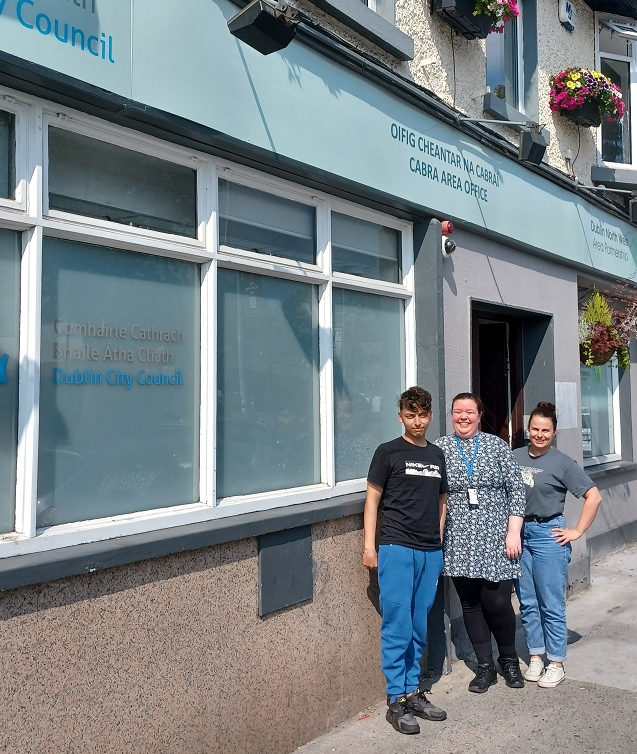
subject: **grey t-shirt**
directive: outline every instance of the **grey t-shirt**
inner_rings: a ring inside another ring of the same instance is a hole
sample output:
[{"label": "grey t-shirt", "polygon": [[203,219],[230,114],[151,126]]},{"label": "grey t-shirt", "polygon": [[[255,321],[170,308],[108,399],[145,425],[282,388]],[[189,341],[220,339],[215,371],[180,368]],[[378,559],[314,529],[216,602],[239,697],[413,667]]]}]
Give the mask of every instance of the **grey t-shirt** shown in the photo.
[{"label": "grey t-shirt", "polygon": [[567,490],[578,498],[594,486],[594,483],[575,461],[554,447],[539,457],[530,457],[527,446],[513,451],[514,455],[520,466],[525,487],[527,504],[525,514],[545,517],[563,513]]}]

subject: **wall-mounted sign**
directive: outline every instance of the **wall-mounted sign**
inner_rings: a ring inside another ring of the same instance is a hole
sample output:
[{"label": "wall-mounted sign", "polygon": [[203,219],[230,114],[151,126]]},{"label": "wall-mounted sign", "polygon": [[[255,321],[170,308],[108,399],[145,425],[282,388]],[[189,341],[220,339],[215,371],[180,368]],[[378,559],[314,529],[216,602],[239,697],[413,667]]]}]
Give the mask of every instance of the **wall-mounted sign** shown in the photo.
[{"label": "wall-mounted sign", "polygon": [[131,67],[130,62],[131,36],[131,0],[37,0],[0,0],[0,49],[77,78],[88,80],[97,85],[112,91],[126,90],[130,94]]},{"label": "wall-mounted sign", "polygon": [[570,33],[574,31],[576,24],[576,10],[573,4],[572,0],[559,0],[558,11],[559,20],[563,27],[567,29]]}]

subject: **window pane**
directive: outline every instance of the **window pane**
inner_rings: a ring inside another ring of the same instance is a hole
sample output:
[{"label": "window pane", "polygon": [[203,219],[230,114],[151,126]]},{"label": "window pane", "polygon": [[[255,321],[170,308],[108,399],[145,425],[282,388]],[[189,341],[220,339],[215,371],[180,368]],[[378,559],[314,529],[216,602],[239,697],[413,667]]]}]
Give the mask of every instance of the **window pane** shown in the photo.
[{"label": "window pane", "polygon": [[0,230],[0,533],[14,531],[18,402],[19,325],[20,255],[20,238],[18,234],[7,230]]},{"label": "window pane", "polygon": [[607,364],[602,366],[588,366],[580,365],[582,412],[582,429],[583,455],[585,459],[615,453],[615,417],[613,409],[613,385],[616,378],[616,368]]},{"label": "window pane", "polygon": [[43,251],[40,431],[37,523],[39,527],[196,502],[198,498],[199,447],[199,267],[192,263],[45,238]]},{"label": "window pane", "polygon": [[219,244],[237,248],[314,264],[316,260],[316,212],[314,207],[309,206],[234,183],[219,180]]},{"label": "window pane", "polygon": [[49,204],[50,208],[138,227],[196,238],[197,233],[196,202],[196,170],[61,129],[48,127],[49,162]]},{"label": "window pane", "polygon": [[332,255],[334,271],[393,282],[400,282],[400,232],[374,223],[337,213],[332,213]]},{"label": "window pane", "polygon": [[518,87],[518,20],[504,23],[504,33],[490,33],[486,39],[486,83],[492,93],[516,109],[520,107]]},{"label": "window pane", "polygon": [[220,498],[312,484],[320,482],[318,383],[318,313],[317,290],[314,286],[253,274],[221,269],[218,273],[218,394],[217,494]]},{"label": "window pane", "polygon": [[334,384],[336,477],[337,481],[366,477],[373,452],[377,445],[400,434],[400,426],[397,420],[397,398],[404,387],[404,306],[401,300],[334,288],[333,295],[334,317]]},{"label": "window pane", "polygon": [[615,34],[608,28],[600,25],[599,30],[599,46],[600,52],[604,52],[627,57],[632,57],[632,42]]},{"label": "window pane", "polygon": [[15,115],[0,110],[0,197],[10,199],[15,199]]},{"label": "window pane", "polygon": [[602,157],[604,161],[630,164],[632,160],[631,156],[630,123],[630,67],[629,62],[601,59],[601,72],[608,77],[621,89],[626,108],[625,114],[622,120],[617,122],[602,121]]}]

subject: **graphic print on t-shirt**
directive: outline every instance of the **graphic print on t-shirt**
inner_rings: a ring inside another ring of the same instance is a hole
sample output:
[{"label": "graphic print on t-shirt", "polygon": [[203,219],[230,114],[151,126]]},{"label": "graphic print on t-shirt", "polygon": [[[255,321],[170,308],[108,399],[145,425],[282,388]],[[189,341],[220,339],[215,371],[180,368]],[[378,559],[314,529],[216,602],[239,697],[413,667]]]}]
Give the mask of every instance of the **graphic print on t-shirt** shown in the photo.
[{"label": "graphic print on t-shirt", "polygon": [[533,467],[525,466],[520,466],[521,473],[524,484],[529,487],[534,487],[534,476],[543,472],[543,469]]},{"label": "graphic print on t-shirt", "polygon": [[441,478],[440,469],[438,466],[431,464],[424,464],[420,462],[406,461],[405,464],[405,474],[410,475]]}]

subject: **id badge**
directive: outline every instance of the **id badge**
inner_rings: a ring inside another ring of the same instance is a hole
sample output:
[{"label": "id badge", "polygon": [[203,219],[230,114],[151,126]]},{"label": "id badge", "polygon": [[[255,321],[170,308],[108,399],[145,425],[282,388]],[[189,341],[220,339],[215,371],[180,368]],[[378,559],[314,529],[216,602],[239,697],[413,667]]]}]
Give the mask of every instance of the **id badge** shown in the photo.
[{"label": "id badge", "polygon": [[479,504],[477,492],[476,488],[468,488],[468,499],[469,505],[476,508]]}]

